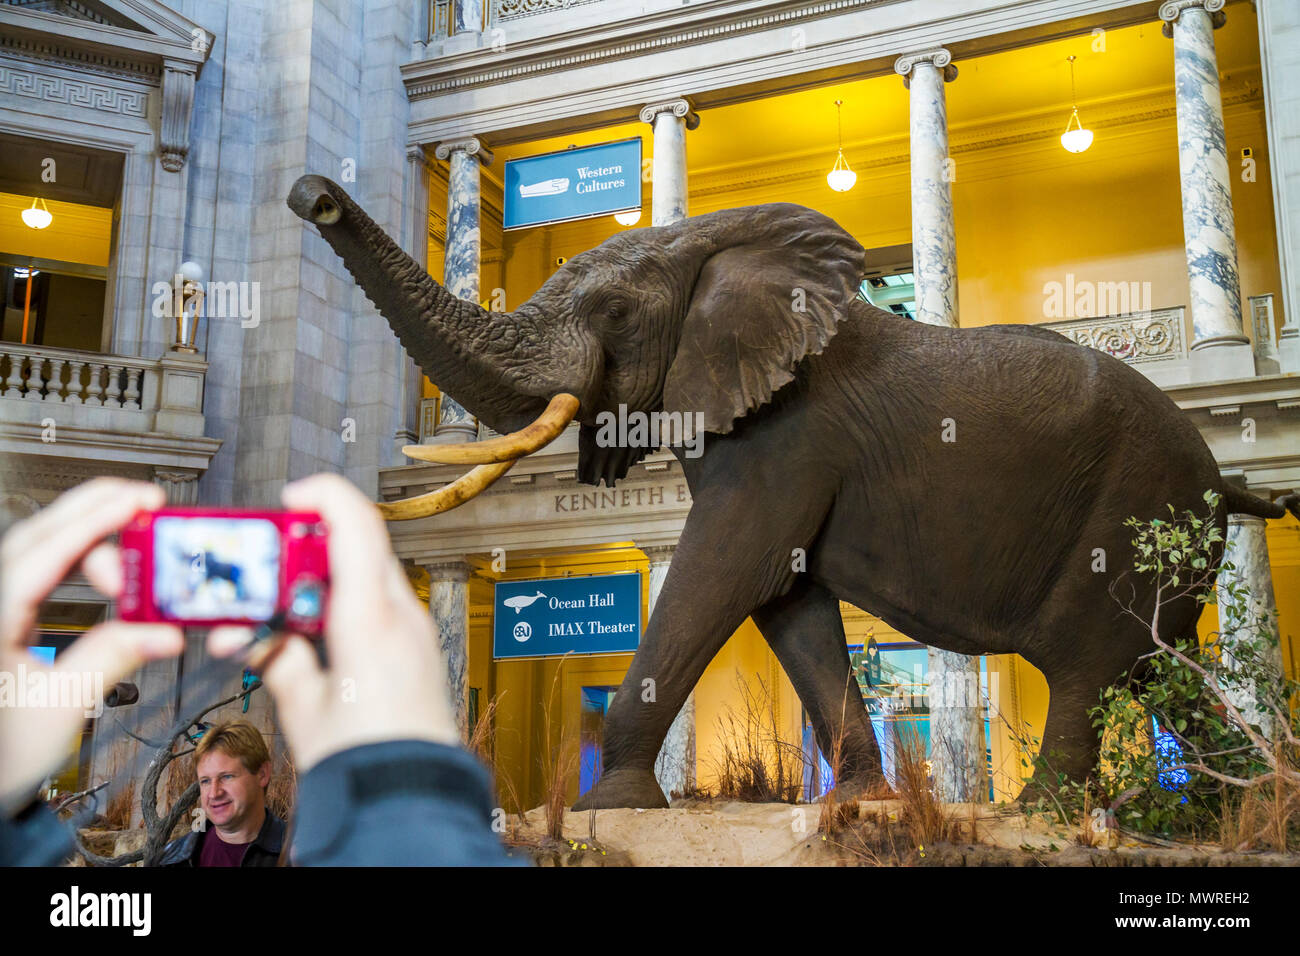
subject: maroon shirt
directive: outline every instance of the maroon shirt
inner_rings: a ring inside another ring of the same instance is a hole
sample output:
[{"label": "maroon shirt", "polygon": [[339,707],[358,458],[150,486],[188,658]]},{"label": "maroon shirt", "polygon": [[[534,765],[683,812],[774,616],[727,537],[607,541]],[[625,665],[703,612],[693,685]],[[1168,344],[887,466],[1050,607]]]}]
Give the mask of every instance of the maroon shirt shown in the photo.
[{"label": "maroon shirt", "polygon": [[199,863],[199,867],[240,867],[245,853],[249,847],[250,843],[234,844],[226,843],[213,827],[204,834]]}]

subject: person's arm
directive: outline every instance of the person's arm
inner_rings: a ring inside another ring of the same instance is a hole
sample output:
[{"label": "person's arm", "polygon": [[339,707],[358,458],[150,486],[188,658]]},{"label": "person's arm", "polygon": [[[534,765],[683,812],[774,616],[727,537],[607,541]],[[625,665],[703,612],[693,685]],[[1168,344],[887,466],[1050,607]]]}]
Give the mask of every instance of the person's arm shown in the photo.
[{"label": "person's arm", "polygon": [[[291,634],[254,660],[276,702],[278,718],[292,749],[300,780],[290,858],[295,865],[498,865],[510,862],[492,826],[490,785],[485,770],[460,744],[436,630],[426,608],[420,604],[391,549],[384,521],[372,502],[338,475],[320,475],[286,486],[281,499],[287,508],[319,512],[329,527],[330,590],[324,639],[328,663],[323,668],[308,639]],[[208,646],[218,655],[242,638],[228,632],[215,632]]]},{"label": "person's arm", "polygon": [[511,861],[490,824],[493,812],[489,779],[485,769],[465,749],[427,741],[405,740],[364,745],[333,754],[314,766],[300,782],[290,859],[294,865],[347,865],[476,866],[526,862],[521,858]]},{"label": "person's arm", "polygon": [[[146,483],[101,477],[72,489],[32,517],[12,526],[0,545],[0,672],[95,674],[109,688],[150,659],[174,656],[183,648],[182,634],[175,626],[108,621],[89,629],[48,668],[29,653],[28,645],[42,603],[71,569],[79,564],[94,587],[107,596],[116,598],[122,587],[121,557],[116,547],[102,540],[123,527],[138,510],[159,508],[166,502],[162,489]],[[0,865],[57,863],[72,850],[72,835],[46,807],[31,805],[41,781],[58,769],[85,720],[83,702],[64,701],[60,707],[0,707]]]}]

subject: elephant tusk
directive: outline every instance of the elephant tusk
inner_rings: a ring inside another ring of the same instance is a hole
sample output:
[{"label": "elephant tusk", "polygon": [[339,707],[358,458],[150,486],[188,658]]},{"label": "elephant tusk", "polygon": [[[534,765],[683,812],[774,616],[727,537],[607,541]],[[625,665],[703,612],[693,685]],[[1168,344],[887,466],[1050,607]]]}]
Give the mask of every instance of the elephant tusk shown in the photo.
[{"label": "elephant tusk", "polygon": [[438,445],[408,445],[403,448],[403,453],[412,459],[447,464],[485,464],[512,461],[533,453],[544,447],[560,435],[577,413],[580,401],[571,394],[561,393],[553,397],[545,411],[530,425],[513,433],[479,442]]},{"label": "elephant tusk", "polygon": [[430,516],[450,510],[470,500],[490,486],[515,464],[516,459],[504,462],[480,465],[461,477],[451,484],[430,493],[392,502],[378,502],[377,506],[385,520],[408,520]]}]

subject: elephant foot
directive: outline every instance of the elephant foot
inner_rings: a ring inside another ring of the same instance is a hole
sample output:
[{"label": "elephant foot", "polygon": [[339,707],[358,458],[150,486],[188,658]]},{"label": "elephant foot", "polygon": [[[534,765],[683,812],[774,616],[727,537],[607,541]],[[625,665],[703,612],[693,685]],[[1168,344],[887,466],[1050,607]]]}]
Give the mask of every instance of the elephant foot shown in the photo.
[{"label": "elephant foot", "polygon": [[837,802],[865,799],[889,799],[894,795],[882,772],[878,771],[874,773],[866,772],[849,775],[837,782],[833,795]]},{"label": "elephant foot", "polygon": [[669,804],[652,771],[648,770],[624,769],[605,772],[593,788],[579,798],[572,809],[578,811],[597,809],[636,808],[656,809],[667,808]]}]

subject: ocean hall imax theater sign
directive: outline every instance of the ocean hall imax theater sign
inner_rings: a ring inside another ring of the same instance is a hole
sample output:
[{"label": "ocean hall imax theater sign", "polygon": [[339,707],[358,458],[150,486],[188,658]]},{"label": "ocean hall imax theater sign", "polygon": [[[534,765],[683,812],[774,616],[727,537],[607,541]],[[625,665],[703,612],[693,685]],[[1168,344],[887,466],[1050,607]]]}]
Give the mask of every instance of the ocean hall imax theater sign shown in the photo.
[{"label": "ocean hall imax theater sign", "polygon": [[555,152],[509,161],[504,166],[504,200],[503,227],[507,230],[594,217],[641,209],[641,139],[626,140]]},{"label": "ocean hall imax theater sign", "polygon": [[641,629],[641,574],[634,573],[500,582],[495,585],[494,614],[494,659],[563,655],[567,653],[588,654],[628,653],[637,650]]}]

